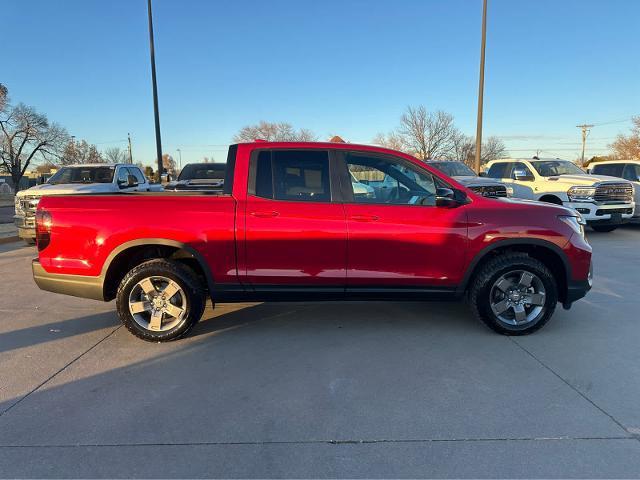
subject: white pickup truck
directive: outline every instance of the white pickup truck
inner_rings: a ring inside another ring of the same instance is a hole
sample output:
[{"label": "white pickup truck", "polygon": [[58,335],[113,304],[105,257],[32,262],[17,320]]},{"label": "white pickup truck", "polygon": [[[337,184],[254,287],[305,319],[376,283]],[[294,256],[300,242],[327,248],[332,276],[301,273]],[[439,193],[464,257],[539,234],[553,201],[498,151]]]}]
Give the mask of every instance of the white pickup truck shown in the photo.
[{"label": "white pickup truck", "polygon": [[33,244],[35,240],[35,212],[41,197],[46,195],[107,193],[162,190],[162,186],[157,184],[151,184],[137,165],[125,164],[101,164],[87,164],[66,166],[57,171],[47,182],[18,192],[15,197],[15,209],[14,222],[18,228],[19,236],[29,244]]},{"label": "white pickup truck", "polygon": [[589,175],[570,161],[558,159],[505,159],[489,161],[486,168],[486,175],[513,187],[513,197],[553,203],[563,205],[579,212],[589,225],[595,230],[601,232],[609,232],[630,221],[634,213],[635,206],[633,185],[629,181],[605,175]]}]

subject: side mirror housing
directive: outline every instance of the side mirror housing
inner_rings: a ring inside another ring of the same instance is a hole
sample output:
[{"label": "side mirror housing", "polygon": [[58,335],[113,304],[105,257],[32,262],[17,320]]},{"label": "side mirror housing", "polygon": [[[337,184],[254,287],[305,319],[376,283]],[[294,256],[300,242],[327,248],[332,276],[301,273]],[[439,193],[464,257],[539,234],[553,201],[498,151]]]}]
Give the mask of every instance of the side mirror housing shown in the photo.
[{"label": "side mirror housing", "polygon": [[449,188],[436,188],[436,207],[447,207],[451,208],[462,204],[466,202],[466,196],[463,192]]},{"label": "side mirror housing", "polygon": [[480,177],[484,177],[483,178],[488,176],[487,173],[488,172],[481,171],[483,172],[479,172],[478,176]]},{"label": "side mirror housing", "polygon": [[519,181],[532,181],[534,180],[533,176],[529,174],[526,170],[522,169],[514,169],[512,176],[514,180]]}]

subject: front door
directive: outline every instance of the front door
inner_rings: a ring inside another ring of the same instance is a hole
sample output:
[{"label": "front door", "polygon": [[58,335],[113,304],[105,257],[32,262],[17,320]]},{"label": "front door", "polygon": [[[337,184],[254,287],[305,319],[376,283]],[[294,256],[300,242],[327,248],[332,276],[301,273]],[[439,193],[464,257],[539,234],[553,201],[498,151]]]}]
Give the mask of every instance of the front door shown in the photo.
[{"label": "front door", "polygon": [[399,157],[357,153],[346,153],[343,158],[348,172],[341,178],[351,178],[351,195],[347,192],[346,210],[348,234],[347,273],[348,290],[354,292],[364,288],[380,289],[401,287],[416,288],[449,288],[458,284],[463,272],[467,238],[467,225],[465,207],[436,207],[436,187],[446,186],[427,170]]},{"label": "front door", "polygon": [[334,188],[328,150],[255,150],[250,161],[249,182],[245,216],[245,231],[246,279],[257,291],[261,289],[285,289],[289,286],[299,290],[311,287],[318,289],[343,291],[346,283],[346,223],[343,203],[333,203],[332,193]]}]

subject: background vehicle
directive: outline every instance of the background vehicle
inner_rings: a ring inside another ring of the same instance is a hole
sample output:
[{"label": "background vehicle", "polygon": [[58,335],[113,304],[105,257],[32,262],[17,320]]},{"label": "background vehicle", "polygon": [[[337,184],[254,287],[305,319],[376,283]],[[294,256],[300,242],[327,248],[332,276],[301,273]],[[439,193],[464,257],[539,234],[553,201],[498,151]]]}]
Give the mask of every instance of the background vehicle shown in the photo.
[{"label": "background vehicle", "polygon": [[[34,278],[40,289],[108,301],[115,298],[119,316],[129,331],[148,341],[168,341],[182,336],[201,318],[207,295],[213,302],[345,299],[435,299],[468,297],[477,318],[499,333],[517,335],[531,333],[546,324],[559,301],[567,308],[591,288],[591,247],[586,243],[580,217],[573,211],[559,206],[505,199],[499,202],[478,195],[411,156],[383,148],[333,143],[277,143],[261,142],[230,146],[223,192],[140,193],[128,195],[60,196],[42,198],[37,210],[37,244],[40,258],[33,262]],[[372,195],[355,195],[353,178],[383,178],[393,187],[373,190]]]},{"label": "background vehicle", "polygon": [[223,190],[226,167],[226,163],[194,163],[185,165],[178,177],[177,180],[169,183],[165,186],[165,190],[172,190],[176,191],[187,190],[197,191],[198,190]]},{"label": "background vehicle", "polygon": [[502,159],[491,161],[487,164],[487,176],[501,181],[513,187],[515,197],[563,205],[574,209],[579,212],[590,226],[597,231],[608,232],[629,221],[633,215],[635,206],[633,195],[633,185],[629,182],[617,178],[601,175],[589,175],[570,161],[558,159]]},{"label": "background vehicle", "polygon": [[488,178],[478,176],[473,170],[463,163],[458,161],[428,161],[426,163],[439,170],[480,195],[487,197],[511,197],[513,194],[513,188],[495,180]]},{"label": "background vehicle", "polygon": [[50,177],[47,182],[18,192],[15,197],[15,211],[14,222],[18,228],[19,236],[29,244],[33,244],[35,240],[35,216],[36,208],[41,198],[46,195],[103,193],[162,190],[162,186],[150,184],[139,167],[129,164],[82,164],[63,167]]},{"label": "background vehicle", "polygon": [[640,223],[640,208],[637,207],[640,203],[640,161],[628,160],[618,160],[612,161],[597,162],[590,168],[590,172],[595,175],[603,175],[622,178],[633,183],[634,187],[636,208],[631,221],[635,223]]}]

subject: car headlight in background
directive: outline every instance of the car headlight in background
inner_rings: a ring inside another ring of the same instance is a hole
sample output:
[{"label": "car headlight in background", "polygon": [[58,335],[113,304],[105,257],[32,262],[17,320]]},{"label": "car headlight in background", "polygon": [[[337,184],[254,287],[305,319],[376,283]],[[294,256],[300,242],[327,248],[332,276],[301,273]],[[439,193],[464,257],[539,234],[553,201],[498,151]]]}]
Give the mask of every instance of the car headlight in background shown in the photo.
[{"label": "car headlight in background", "polygon": [[559,219],[571,227],[575,232],[579,234],[583,237],[585,236],[585,228],[586,222],[582,216],[558,216]]},{"label": "car headlight in background", "polygon": [[596,191],[596,187],[580,186],[572,186],[567,192],[570,201],[592,201]]},{"label": "car headlight in background", "polygon": [[506,186],[507,197],[513,197],[514,191],[513,187],[509,186]]}]

